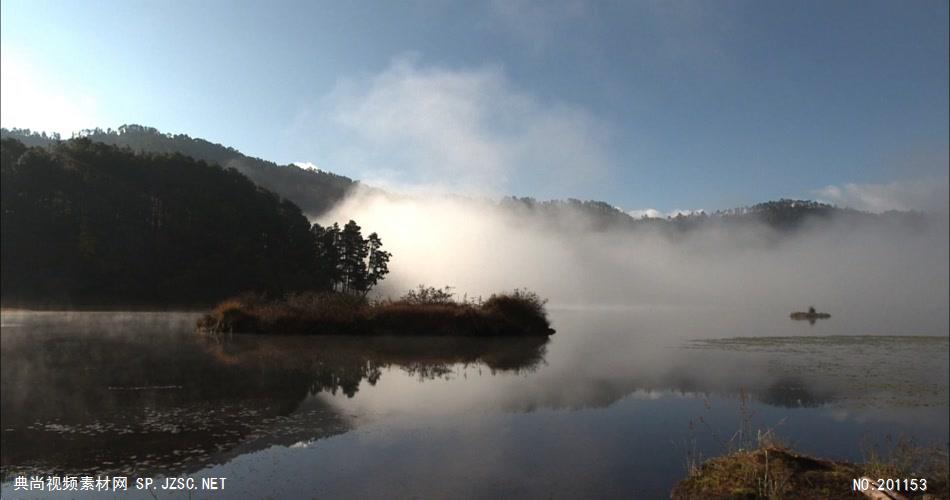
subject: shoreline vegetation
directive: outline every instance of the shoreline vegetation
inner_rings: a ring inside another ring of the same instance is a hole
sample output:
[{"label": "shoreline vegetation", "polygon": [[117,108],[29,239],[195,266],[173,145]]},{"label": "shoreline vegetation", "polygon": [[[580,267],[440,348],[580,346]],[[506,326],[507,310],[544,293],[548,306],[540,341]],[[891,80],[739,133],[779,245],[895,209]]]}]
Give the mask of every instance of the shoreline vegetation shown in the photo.
[{"label": "shoreline vegetation", "polygon": [[389,299],[371,302],[363,296],[337,292],[307,292],[287,295],[279,299],[248,293],[221,302],[197,322],[196,329],[199,333],[217,334],[230,333],[328,335],[358,335],[502,337],[550,336],[553,332],[545,308],[546,301],[530,290],[519,289],[509,292],[492,294],[487,300],[456,300],[449,287],[442,289],[420,286],[396,300]]},{"label": "shoreline vegetation", "polygon": [[[740,427],[727,441],[719,440],[724,452],[705,461],[697,447],[696,427],[691,420],[686,442],[686,476],[671,489],[670,498],[674,500],[705,499],[767,499],[804,498],[829,500],[863,498],[879,500],[933,500],[950,498],[950,449],[945,445],[922,446],[912,438],[901,436],[895,439],[888,434],[882,446],[865,440],[860,443],[862,462],[821,458],[801,453],[778,437],[774,428],[756,428],[753,424],[754,411],[749,407],[749,395],[741,390],[739,400]],[[701,416],[698,420],[709,428]]]},{"label": "shoreline vegetation", "polygon": [[[945,451],[915,446],[911,443],[898,443],[890,457],[884,458],[873,452],[861,463],[816,458],[799,453],[780,443],[767,440],[754,449],[737,450],[709,460],[690,470],[688,475],[673,488],[670,497],[675,500],[698,499],[767,499],[794,498],[835,499],[869,498],[876,499],[945,499],[949,496],[947,455]],[[855,492],[855,480],[860,484]]]}]

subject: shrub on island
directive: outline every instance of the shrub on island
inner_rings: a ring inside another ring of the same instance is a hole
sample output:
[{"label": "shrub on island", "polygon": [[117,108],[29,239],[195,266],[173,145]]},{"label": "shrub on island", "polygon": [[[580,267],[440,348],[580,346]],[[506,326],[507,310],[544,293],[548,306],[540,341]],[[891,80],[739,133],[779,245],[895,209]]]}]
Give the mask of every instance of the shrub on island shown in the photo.
[{"label": "shrub on island", "polygon": [[272,299],[256,294],[246,294],[223,301],[197,322],[198,332],[221,333],[303,334],[322,335],[342,334],[355,335],[410,335],[496,337],[545,336],[553,334],[545,309],[546,301],[533,292],[521,289],[492,295],[485,301],[456,300],[448,287],[441,289],[421,286],[397,300],[387,300],[370,303],[365,297],[335,292],[311,292],[291,294],[279,299]]}]

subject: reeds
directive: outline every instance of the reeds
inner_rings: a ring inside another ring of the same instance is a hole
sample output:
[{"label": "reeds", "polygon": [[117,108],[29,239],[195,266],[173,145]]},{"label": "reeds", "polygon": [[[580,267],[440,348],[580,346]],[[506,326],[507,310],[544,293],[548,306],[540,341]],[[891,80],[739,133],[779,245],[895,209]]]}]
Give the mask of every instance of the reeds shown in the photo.
[{"label": "reeds", "polygon": [[950,464],[946,448],[920,446],[908,438],[900,438],[893,442],[889,437],[882,453],[876,446],[862,445],[865,460],[861,463],[815,458],[795,452],[790,446],[778,439],[775,428],[758,429],[754,424],[755,412],[751,409],[749,394],[743,388],[739,395],[739,429],[727,440],[721,439],[719,433],[709,426],[701,415],[698,419],[723,449],[725,454],[703,461],[696,441],[696,425],[690,420],[686,441],[686,477],[676,485],[671,494],[672,499],[731,498],[781,499],[786,498],[854,498],[859,494],[852,490],[852,481],[861,477],[880,478],[926,478],[927,491],[901,491],[906,497],[917,498],[925,493],[934,495],[925,498],[946,498],[950,487]]},{"label": "reeds", "polygon": [[554,333],[548,320],[543,300],[536,293],[525,290],[515,290],[509,293],[494,294],[485,301],[455,300],[450,288],[439,289],[421,286],[398,299],[380,301],[370,304],[364,297],[347,294],[308,292],[288,295],[279,299],[270,299],[262,295],[246,294],[223,301],[197,322],[198,331],[209,333],[251,333],[385,335],[472,336],[481,337],[514,336],[546,336]]}]

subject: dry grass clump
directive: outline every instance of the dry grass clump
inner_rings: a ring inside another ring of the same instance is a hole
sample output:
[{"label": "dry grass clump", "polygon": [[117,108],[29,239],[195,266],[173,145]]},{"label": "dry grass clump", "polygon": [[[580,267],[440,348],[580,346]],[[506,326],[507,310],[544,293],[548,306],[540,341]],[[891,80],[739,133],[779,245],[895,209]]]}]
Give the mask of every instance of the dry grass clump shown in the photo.
[{"label": "dry grass clump", "polygon": [[214,333],[266,333],[275,332],[296,334],[305,333],[322,334],[355,333],[365,321],[368,304],[364,298],[346,294],[306,292],[297,294],[291,294],[279,300],[274,300],[258,294],[245,294],[223,301],[197,322],[199,331]]},{"label": "dry grass clump", "polygon": [[545,330],[550,327],[545,308],[546,301],[534,292],[522,289],[516,289],[512,292],[507,294],[493,294],[483,303],[482,308],[487,314],[496,316],[508,323],[510,327],[527,331]]},{"label": "dry grass clump", "polygon": [[820,459],[798,454],[778,443],[767,432],[758,449],[736,451],[707,461],[693,471],[672,490],[671,499],[771,499],[796,498],[830,499],[863,498],[861,494],[852,490],[852,480],[864,477],[874,480],[878,478],[927,478],[927,491],[900,491],[901,498],[925,498],[932,499],[948,497],[948,465],[946,452],[933,448],[919,447],[908,441],[899,441],[887,456],[874,452],[861,464]]},{"label": "dry grass clump", "polygon": [[862,445],[862,452],[864,456],[864,462],[861,466],[865,476],[871,478],[928,478],[928,491],[938,498],[950,498],[950,453],[950,449],[933,446],[921,446],[908,437],[899,437],[895,440],[889,436],[885,440],[886,453],[875,446],[866,444]]},{"label": "dry grass clump", "polygon": [[546,336],[553,333],[544,308],[545,301],[533,292],[522,290],[493,295],[486,301],[455,300],[450,288],[439,289],[421,286],[397,300],[388,300],[370,304],[362,297],[338,293],[305,293],[289,295],[276,301],[259,295],[247,294],[223,301],[199,321],[197,326],[199,331],[213,333],[363,334],[388,335],[470,336],[483,337],[510,336]]},{"label": "dry grass clump", "polygon": [[740,451],[712,459],[702,464],[697,472],[680,482],[674,489],[671,495],[673,499],[747,499],[810,498],[821,499],[856,498],[851,489],[852,478],[860,477],[858,468],[851,464],[813,458],[797,454],[783,447],[765,446],[756,450]]},{"label": "dry grass clump", "polygon": [[[926,478],[927,491],[898,491],[899,496],[880,496],[875,498],[933,499],[948,498],[948,475],[950,471],[947,450],[919,446],[909,439],[888,440],[885,444],[886,452],[880,452],[877,447],[863,445],[864,462],[859,464],[815,458],[799,454],[778,439],[774,429],[754,430],[753,421],[754,412],[749,405],[749,395],[742,389],[739,399],[740,428],[728,441],[719,441],[726,451],[723,455],[700,463],[699,452],[695,449],[694,424],[690,422],[687,456],[687,477],[676,485],[671,494],[672,499],[776,499],[790,498],[829,499],[864,498],[860,491],[853,491],[853,480],[863,478],[871,479]],[[698,421],[705,423],[701,416]]]}]

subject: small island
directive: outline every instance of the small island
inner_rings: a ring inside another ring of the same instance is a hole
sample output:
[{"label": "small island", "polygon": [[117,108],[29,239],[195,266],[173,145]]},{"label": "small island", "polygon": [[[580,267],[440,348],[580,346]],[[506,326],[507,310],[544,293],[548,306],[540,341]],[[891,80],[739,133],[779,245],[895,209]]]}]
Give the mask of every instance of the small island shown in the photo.
[{"label": "small island", "polygon": [[509,337],[548,336],[554,333],[548,320],[543,300],[534,292],[518,289],[511,292],[494,294],[484,301],[456,300],[448,287],[444,289],[421,286],[398,299],[371,303],[362,296],[336,292],[312,292],[291,294],[279,299],[270,299],[260,295],[248,294],[223,301],[198,321],[197,330],[202,333],[250,333],[267,334],[432,336]]},{"label": "small island", "polygon": [[812,324],[818,319],[827,319],[831,317],[830,313],[817,312],[814,307],[809,307],[808,312],[802,312],[800,311],[791,313],[789,317],[793,320],[807,320]]},{"label": "small island", "polygon": [[270,334],[438,336],[491,337],[513,337],[548,336],[553,334],[545,308],[546,301],[534,292],[524,289],[492,294],[485,300],[456,299],[451,287],[437,288],[420,285],[398,299],[368,300],[369,291],[389,274],[388,267],[392,254],[382,249],[382,240],[375,232],[364,238],[360,226],[351,220],[343,226],[335,224],[324,227],[315,223],[311,228],[313,279],[309,288],[282,292],[246,293],[220,302],[196,323],[198,333],[247,333]]}]

